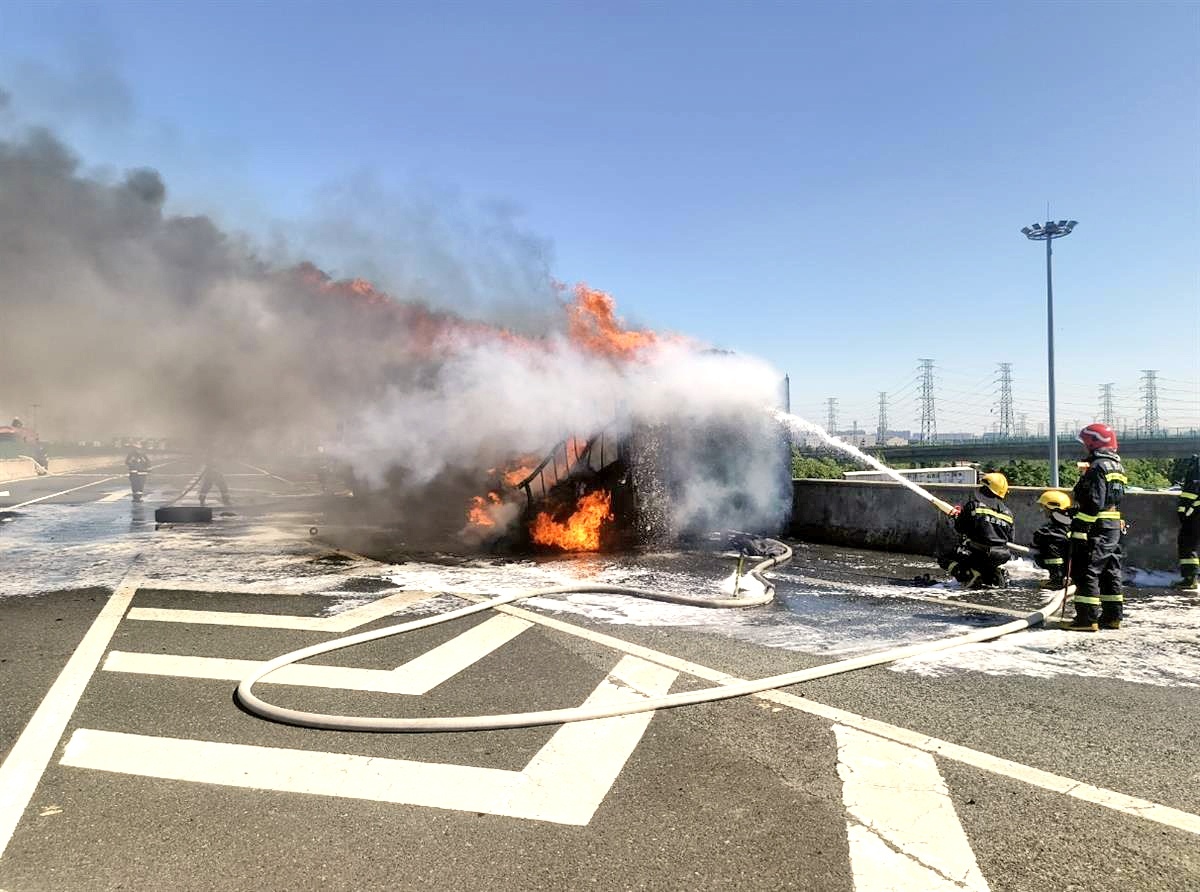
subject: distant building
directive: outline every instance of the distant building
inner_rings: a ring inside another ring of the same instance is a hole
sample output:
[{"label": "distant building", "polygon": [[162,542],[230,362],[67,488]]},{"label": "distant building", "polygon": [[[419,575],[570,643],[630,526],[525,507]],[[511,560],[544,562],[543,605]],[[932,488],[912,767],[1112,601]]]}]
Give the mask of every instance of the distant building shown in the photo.
[{"label": "distant building", "polygon": [[[975,467],[965,466],[946,467],[900,470],[896,472],[906,479],[919,483],[947,483],[976,485],[978,475]],[[894,479],[888,474],[878,471],[844,471],[844,477],[849,480],[890,481]]]}]

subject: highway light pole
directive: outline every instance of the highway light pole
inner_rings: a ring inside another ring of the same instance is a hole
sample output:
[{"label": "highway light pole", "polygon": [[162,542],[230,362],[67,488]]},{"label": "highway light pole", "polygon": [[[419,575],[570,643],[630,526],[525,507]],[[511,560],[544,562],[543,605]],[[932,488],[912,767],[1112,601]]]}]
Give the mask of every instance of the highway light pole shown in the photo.
[{"label": "highway light pole", "polygon": [[1046,247],[1047,315],[1048,347],[1048,390],[1050,441],[1050,485],[1056,489],[1059,485],[1058,448],[1058,435],[1056,423],[1054,354],[1054,340],[1051,244],[1053,240],[1070,234],[1078,222],[1071,220],[1049,221],[1043,224],[1035,223],[1020,230],[1028,239],[1036,241],[1045,241]]}]

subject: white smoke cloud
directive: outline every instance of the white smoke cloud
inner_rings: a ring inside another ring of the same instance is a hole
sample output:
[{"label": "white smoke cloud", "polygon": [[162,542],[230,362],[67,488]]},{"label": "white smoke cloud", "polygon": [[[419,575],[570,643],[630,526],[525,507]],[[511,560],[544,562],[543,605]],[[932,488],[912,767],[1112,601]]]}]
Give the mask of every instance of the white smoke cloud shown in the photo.
[{"label": "white smoke cloud", "polygon": [[[445,474],[478,472],[524,454],[541,455],[566,436],[587,436],[606,428],[619,435],[637,426],[668,426],[675,430],[673,467],[676,528],[733,517],[752,523],[781,514],[779,472],[785,457],[772,435],[764,407],[776,403],[780,374],[759,360],[707,351],[677,340],[659,341],[630,362],[607,359],[567,339],[564,309],[548,270],[548,244],[525,234],[504,214],[484,218],[477,226],[421,227],[434,216],[422,202],[419,214],[406,216],[408,255],[389,258],[388,269],[413,271],[398,299],[324,280],[314,268],[284,268],[272,263],[245,237],[225,232],[210,218],[165,213],[166,188],[156,171],[141,168],[116,177],[87,174],[67,147],[47,130],[31,130],[0,146],[0,412],[37,402],[58,436],[174,435],[196,444],[214,439],[231,447],[266,449],[325,441],[370,481],[419,488]],[[432,308],[420,289],[424,281],[444,306],[456,281],[463,289],[462,306],[485,318],[518,306],[524,338]],[[465,205],[457,205],[448,219],[466,220]]]}]

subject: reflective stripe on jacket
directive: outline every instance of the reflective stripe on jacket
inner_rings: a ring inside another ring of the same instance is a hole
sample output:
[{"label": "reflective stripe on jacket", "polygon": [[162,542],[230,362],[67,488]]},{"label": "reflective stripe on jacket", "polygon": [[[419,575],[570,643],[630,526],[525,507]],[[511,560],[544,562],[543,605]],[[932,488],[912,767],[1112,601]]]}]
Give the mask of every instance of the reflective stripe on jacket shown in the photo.
[{"label": "reflective stripe on jacket", "polygon": [[1200,506],[1200,461],[1194,459],[1189,462],[1186,476],[1181,486],[1177,510],[1186,517],[1192,517]]},{"label": "reflective stripe on jacket", "polygon": [[1077,510],[1072,519],[1070,535],[1072,539],[1086,539],[1093,528],[1119,528],[1121,523],[1120,502],[1128,482],[1124,468],[1117,454],[1098,449],[1089,459],[1090,466],[1074,487],[1073,494]]},{"label": "reflective stripe on jacket", "polygon": [[1069,547],[1069,537],[1071,517],[1065,513],[1056,511],[1049,514],[1049,520],[1033,534],[1032,544],[1040,557],[1046,565],[1056,565],[1063,564]]},{"label": "reflective stripe on jacket", "polygon": [[955,530],[977,545],[987,548],[1007,546],[1013,539],[1014,521],[1011,511],[1003,501],[990,494],[981,492],[968,501],[955,519]]}]

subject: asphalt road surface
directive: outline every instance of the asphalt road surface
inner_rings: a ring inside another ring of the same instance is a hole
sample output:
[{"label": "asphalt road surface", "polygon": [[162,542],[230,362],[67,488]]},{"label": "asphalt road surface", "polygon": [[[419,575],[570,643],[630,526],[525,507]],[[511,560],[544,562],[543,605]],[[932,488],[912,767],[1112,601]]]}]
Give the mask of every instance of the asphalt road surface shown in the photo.
[{"label": "asphalt road surface", "polygon": [[[1047,628],[753,696],[597,721],[516,730],[418,734],[319,731],[270,723],[240,710],[231,697],[237,681],[259,662],[309,644],[463,606],[480,597],[578,580],[713,596],[733,568],[729,556],[703,550],[537,560],[422,553],[377,562],[342,551],[324,534],[332,503],[303,471],[228,465],[233,504],[208,525],[155,527],[152,510],[177,495],[197,470],[187,458],[152,471],[147,502],[132,504],[123,469],[0,484],[0,667],[0,890],[577,889],[1031,890],[1194,890],[1200,887],[1200,600],[1163,589],[1170,577],[1140,574],[1129,591],[1129,620],[1120,632],[1084,636]],[[776,603],[746,610],[704,610],[607,594],[540,599],[321,656],[257,688],[270,701],[318,712],[386,716],[444,716],[513,713],[651,696],[778,674],[915,641],[938,640],[1037,609],[1039,572],[1018,563],[1011,589],[981,593],[908,582],[936,568],[925,558],[797,544],[795,561],[775,573]]]}]

